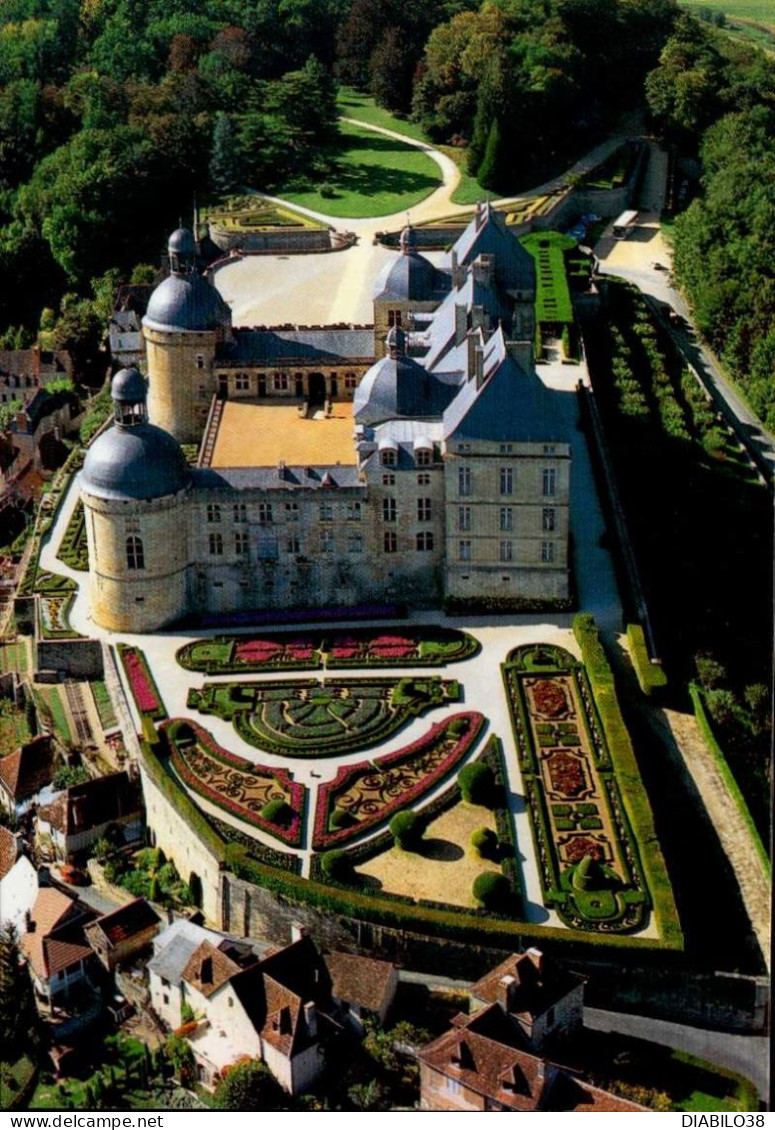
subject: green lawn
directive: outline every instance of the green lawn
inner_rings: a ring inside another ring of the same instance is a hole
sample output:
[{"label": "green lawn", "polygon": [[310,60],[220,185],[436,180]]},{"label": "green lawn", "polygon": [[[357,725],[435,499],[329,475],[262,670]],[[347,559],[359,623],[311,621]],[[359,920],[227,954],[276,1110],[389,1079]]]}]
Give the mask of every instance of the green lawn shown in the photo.
[{"label": "green lawn", "polygon": [[395,116],[388,111],[378,106],[372,96],[347,87],[341,87],[337,97],[337,105],[342,116],[352,118],[399,133],[416,140],[430,143],[430,139],[419,124]]},{"label": "green lawn", "polygon": [[23,743],[29,741],[31,736],[24,711],[18,711],[9,700],[3,699],[0,714],[0,757],[14,752]]},{"label": "green lawn", "polygon": [[775,3],[771,0],[681,0],[682,6],[692,9],[701,8],[709,8],[715,11],[722,11],[729,19],[749,20],[775,29]]},{"label": "green lawn", "polygon": [[35,1067],[31,1059],[23,1055],[19,1060],[12,1064],[2,1061],[0,1065],[0,1110],[7,1110],[11,1108],[13,1103],[18,1101],[32,1077]]},{"label": "green lawn", "polygon": [[484,200],[490,195],[467,170],[467,149],[451,146],[441,145],[437,147],[458,166],[461,175],[459,183],[451,197],[452,203],[460,205],[470,205]]},{"label": "green lawn", "polygon": [[576,246],[576,241],[570,237],[559,233],[546,231],[534,233],[521,237],[522,244],[533,256],[536,262],[537,287],[536,302],[536,318],[539,323],[552,324],[573,322],[573,314],[566,272],[564,252]]},{"label": "green lawn", "polygon": [[68,722],[67,717],[58,686],[50,686],[43,688],[38,688],[35,695],[40,709],[42,705],[42,711],[44,719],[49,718],[58,737],[66,744],[73,744],[74,740]]},{"label": "green lawn", "polygon": [[337,155],[336,170],[322,190],[280,193],[289,202],[333,217],[358,218],[387,215],[410,209],[440,186],[441,176],[438,165],[420,150],[362,128],[341,123],[341,148]]}]

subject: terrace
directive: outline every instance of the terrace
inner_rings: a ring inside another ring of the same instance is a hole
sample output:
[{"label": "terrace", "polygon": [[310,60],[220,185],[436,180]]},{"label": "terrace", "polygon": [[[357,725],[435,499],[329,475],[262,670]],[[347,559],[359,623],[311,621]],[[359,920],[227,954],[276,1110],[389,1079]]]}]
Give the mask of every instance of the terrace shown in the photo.
[{"label": "terrace", "polygon": [[282,462],[294,466],[329,466],[337,464],[355,466],[357,462],[353,438],[352,402],[334,402],[330,415],[319,414],[314,418],[300,417],[298,403],[254,404],[228,400],[224,405],[215,440],[211,464],[212,468],[273,467]]}]

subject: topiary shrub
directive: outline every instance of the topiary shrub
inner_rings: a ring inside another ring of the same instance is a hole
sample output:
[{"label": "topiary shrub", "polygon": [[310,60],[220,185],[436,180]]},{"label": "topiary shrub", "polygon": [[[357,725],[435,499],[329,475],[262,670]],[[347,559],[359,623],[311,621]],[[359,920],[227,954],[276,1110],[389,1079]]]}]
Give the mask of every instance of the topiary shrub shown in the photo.
[{"label": "topiary shrub", "polygon": [[389,829],[394,838],[396,846],[408,851],[417,851],[424,831],[422,822],[417,814],[410,810],[402,810],[394,815],[389,824]]},{"label": "topiary shrub", "polygon": [[472,892],[479,905],[491,911],[504,911],[508,906],[511,896],[510,886],[507,878],[502,874],[495,872],[487,871],[478,875],[473,884]]},{"label": "topiary shrub", "polygon": [[335,807],[329,821],[329,826],[332,831],[352,827],[358,824],[358,820],[346,809]]},{"label": "topiary shrub", "polygon": [[496,833],[490,828],[483,827],[473,831],[470,838],[470,844],[478,856],[483,859],[497,860],[498,856],[499,846],[498,839]]},{"label": "topiary shrub", "polygon": [[271,823],[281,827],[285,827],[289,826],[294,816],[293,810],[284,799],[279,798],[275,798],[268,801],[262,808],[260,814],[264,819]]},{"label": "topiary shrub", "polygon": [[491,769],[481,761],[463,766],[458,775],[458,783],[463,798],[466,802],[490,807],[492,803],[492,797],[494,786],[494,779]]},{"label": "topiary shrub", "polygon": [[452,720],[447,727],[447,732],[450,737],[460,737],[469,731],[469,720],[465,717],[461,717]]},{"label": "topiary shrub", "polygon": [[349,859],[344,851],[337,849],[333,849],[323,854],[321,858],[321,865],[324,875],[328,878],[335,881],[349,881],[352,877],[353,870]]}]

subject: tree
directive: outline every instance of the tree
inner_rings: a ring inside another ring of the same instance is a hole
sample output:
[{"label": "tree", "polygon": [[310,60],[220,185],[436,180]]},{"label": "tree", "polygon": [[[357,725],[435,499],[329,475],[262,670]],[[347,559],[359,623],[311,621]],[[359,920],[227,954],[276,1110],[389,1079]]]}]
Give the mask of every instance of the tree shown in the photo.
[{"label": "tree", "polygon": [[193,1085],[196,1073],[194,1056],[189,1044],[184,1038],[170,1034],[165,1045],[165,1051],[167,1059],[172,1066],[174,1074],[185,1088]]},{"label": "tree", "polygon": [[225,1071],[222,1078],[215,1091],[215,1105],[223,1110],[240,1111],[252,1110],[265,1111],[285,1109],[284,1093],[267,1066],[262,1062],[255,1060],[249,1060],[238,1063]]},{"label": "tree", "polygon": [[490,828],[483,827],[473,831],[470,838],[471,845],[477,855],[483,859],[495,860],[498,856],[498,839],[496,833]]},{"label": "tree", "polygon": [[352,866],[344,851],[337,849],[333,849],[325,852],[321,858],[321,866],[324,874],[327,878],[345,882],[352,878],[353,871]]},{"label": "tree", "polygon": [[31,1044],[36,1046],[38,1039],[37,1014],[34,1003],[30,978],[20,953],[18,933],[12,922],[5,922],[0,929],[0,1060],[13,1063]]},{"label": "tree", "polygon": [[230,117],[225,113],[218,113],[214,127],[209,172],[210,185],[216,193],[229,193],[237,187],[238,181],[234,131]]},{"label": "tree", "polygon": [[502,912],[507,908],[511,895],[509,883],[505,876],[497,872],[487,871],[478,875],[473,884],[472,893],[477,902],[488,910]]}]

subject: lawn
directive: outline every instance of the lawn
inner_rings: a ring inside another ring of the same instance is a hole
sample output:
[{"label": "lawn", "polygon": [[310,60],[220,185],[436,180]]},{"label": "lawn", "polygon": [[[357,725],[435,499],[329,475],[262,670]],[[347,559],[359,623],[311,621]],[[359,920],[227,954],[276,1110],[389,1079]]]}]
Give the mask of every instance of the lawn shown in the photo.
[{"label": "lawn", "polygon": [[705,0],[682,0],[682,5],[688,8],[709,8],[715,11],[721,11],[730,19],[752,21],[775,30],[775,6],[771,0],[713,0],[709,2]]},{"label": "lawn", "polygon": [[10,699],[1,699],[0,704],[0,756],[10,754],[21,744],[29,740],[31,736],[24,711],[18,711]]},{"label": "lawn", "polygon": [[375,126],[393,131],[413,139],[431,144],[430,140],[419,124],[396,116],[387,110],[379,106],[371,95],[357,91],[349,87],[340,87],[337,98],[337,104],[342,116],[359,120]]},{"label": "lawn", "polygon": [[336,155],[336,169],[327,185],[321,185],[317,190],[281,193],[288,202],[334,217],[359,218],[389,215],[410,209],[424,199],[442,183],[438,165],[422,151],[398,141],[343,122],[340,127],[340,147]]},{"label": "lawn", "polygon": [[442,152],[456,164],[460,172],[460,180],[457,187],[451,197],[451,203],[461,205],[471,205],[488,198],[491,194],[479,185],[478,181],[467,171],[468,149],[459,147],[439,144],[438,149]]},{"label": "lawn", "polygon": [[36,703],[44,720],[49,722],[62,742],[68,745],[74,744],[74,740],[71,732],[63,702],[57,686],[38,687],[35,693]]},{"label": "lawn", "polygon": [[30,1082],[35,1069],[33,1062],[27,1056],[23,1056],[11,1065],[4,1061],[0,1063],[0,1110],[9,1110],[13,1103],[19,1101],[19,1097]]},{"label": "lawn", "polygon": [[536,320],[542,324],[573,323],[573,312],[567,278],[564,252],[576,246],[576,240],[557,232],[538,232],[521,237],[521,243],[533,256],[536,262],[537,289],[536,300]]}]

